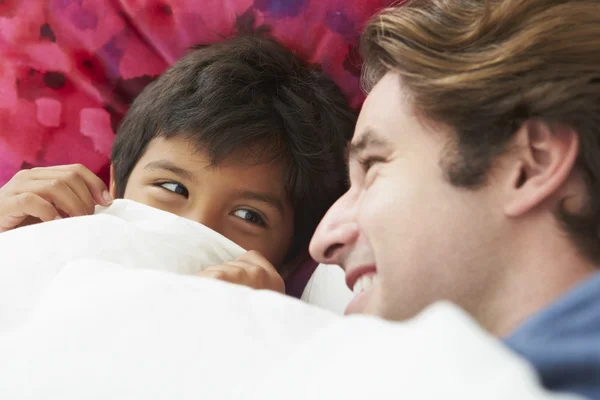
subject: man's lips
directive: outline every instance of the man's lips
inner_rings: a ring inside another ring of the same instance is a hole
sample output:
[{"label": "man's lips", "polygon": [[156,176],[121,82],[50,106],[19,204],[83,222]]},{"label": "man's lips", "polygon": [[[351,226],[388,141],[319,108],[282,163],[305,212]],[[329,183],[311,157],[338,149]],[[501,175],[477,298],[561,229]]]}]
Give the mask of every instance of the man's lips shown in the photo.
[{"label": "man's lips", "polygon": [[373,264],[369,265],[366,265],[353,268],[347,269],[346,274],[346,283],[349,289],[353,290],[354,286],[359,278],[365,274],[370,273],[376,273],[376,266]]}]

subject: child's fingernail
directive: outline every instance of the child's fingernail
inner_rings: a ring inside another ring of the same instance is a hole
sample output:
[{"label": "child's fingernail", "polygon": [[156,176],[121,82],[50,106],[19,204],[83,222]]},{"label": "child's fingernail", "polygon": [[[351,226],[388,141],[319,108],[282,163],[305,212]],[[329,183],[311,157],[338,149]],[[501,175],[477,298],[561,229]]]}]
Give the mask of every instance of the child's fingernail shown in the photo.
[{"label": "child's fingernail", "polygon": [[59,215],[55,217],[54,220],[60,220],[63,218]]},{"label": "child's fingernail", "polygon": [[112,197],[108,191],[104,191],[103,194],[103,198],[106,203],[110,205],[111,204],[113,200]]}]

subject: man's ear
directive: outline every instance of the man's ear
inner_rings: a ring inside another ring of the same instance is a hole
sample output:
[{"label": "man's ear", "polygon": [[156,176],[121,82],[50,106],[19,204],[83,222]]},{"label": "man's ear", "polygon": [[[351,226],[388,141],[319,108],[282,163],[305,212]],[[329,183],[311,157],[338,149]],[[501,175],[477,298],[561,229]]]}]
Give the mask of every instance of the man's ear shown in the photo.
[{"label": "man's ear", "polygon": [[567,181],[574,167],[579,151],[579,141],[578,134],[571,128],[562,125],[550,126],[544,122],[536,120],[529,120],[522,125],[515,135],[513,144],[515,148],[512,154],[508,186],[504,203],[504,214],[510,217],[516,217],[524,214],[541,204],[555,194]]},{"label": "man's ear", "polygon": [[117,199],[117,190],[115,182],[114,173],[114,164],[111,163],[110,170],[110,174],[109,191],[113,199]]}]

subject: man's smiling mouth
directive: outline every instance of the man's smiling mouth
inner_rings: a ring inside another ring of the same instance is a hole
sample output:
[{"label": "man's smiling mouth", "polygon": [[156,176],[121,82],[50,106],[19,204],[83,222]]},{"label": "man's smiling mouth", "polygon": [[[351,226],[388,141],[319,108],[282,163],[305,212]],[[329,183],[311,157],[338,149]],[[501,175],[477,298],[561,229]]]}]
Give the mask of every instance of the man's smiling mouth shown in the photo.
[{"label": "man's smiling mouth", "polygon": [[353,268],[347,270],[346,275],[346,282],[348,287],[356,294],[368,289],[376,282],[377,276],[377,271],[375,265],[366,265],[361,267]]}]

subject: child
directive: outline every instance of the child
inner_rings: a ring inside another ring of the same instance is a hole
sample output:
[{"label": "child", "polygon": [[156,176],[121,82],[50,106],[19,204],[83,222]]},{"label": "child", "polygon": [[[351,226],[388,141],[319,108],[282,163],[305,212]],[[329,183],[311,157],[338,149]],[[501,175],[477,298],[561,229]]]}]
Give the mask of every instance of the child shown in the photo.
[{"label": "child", "polygon": [[298,57],[270,38],[248,36],[194,49],[143,91],[133,103],[119,129],[112,152],[111,181],[108,191],[100,179],[82,166],[51,167],[22,171],[0,190],[0,231],[30,223],[32,219],[47,221],[67,216],[79,216],[93,213],[94,204],[107,205],[111,198],[127,198],[204,224],[251,252],[228,264],[203,271],[205,275],[254,286],[267,275],[278,286],[275,271],[284,276],[307,257],[308,244],[314,230],[326,211],[347,188],[344,148],[354,129],[355,117],[339,88],[323,74],[307,66]]}]

